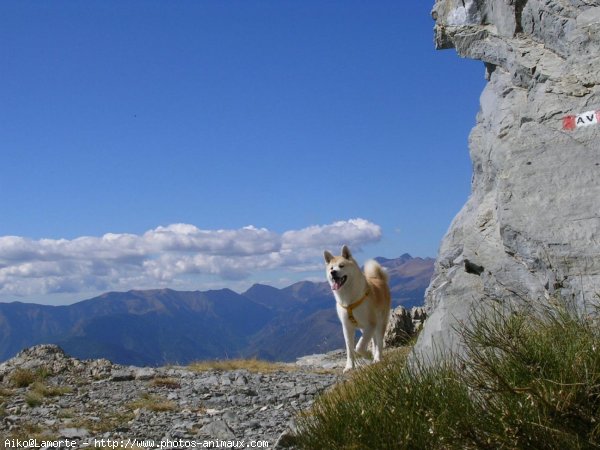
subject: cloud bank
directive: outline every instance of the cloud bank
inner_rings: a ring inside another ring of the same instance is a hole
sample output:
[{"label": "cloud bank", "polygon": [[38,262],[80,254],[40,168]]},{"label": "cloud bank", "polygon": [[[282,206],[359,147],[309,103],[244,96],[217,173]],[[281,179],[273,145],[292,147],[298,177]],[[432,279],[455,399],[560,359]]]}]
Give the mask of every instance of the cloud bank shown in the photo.
[{"label": "cloud bank", "polygon": [[322,251],[326,248],[337,251],[342,244],[347,244],[357,251],[364,244],[377,241],[381,238],[381,228],[372,222],[358,218],[325,225],[317,225],[298,230],[290,230],[280,234],[261,228],[249,226],[234,230],[203,230],[189,224],[176,224],[160,226],[141,235],[108,233],[100,237],[85,236],[70,240],[62,239],[44,239],[36,240],[15,236],[0,237],[0,295],[26,297],[60,293],[70,293],[113,290],[142,289],[189,284],[190,277],[201,275],[212,275],[224,280],[240,280],[262,271],[275,270],[304,271],[320,267]]}]

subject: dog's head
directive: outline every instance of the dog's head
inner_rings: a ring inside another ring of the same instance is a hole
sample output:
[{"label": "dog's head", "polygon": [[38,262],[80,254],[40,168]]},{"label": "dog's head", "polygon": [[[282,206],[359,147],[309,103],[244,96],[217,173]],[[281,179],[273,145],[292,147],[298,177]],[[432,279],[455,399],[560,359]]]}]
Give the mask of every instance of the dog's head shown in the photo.
[{"label": "dog's head", "polygon": [[348,247],[345,244],[342,249],[341,256],[334,256],[328,251],[324,251],[324,257],[326,264],[326,275],[332,290],[337,291],[343,288],[349,280],[356,276],[360,276],[360,268],[352,256]]}]

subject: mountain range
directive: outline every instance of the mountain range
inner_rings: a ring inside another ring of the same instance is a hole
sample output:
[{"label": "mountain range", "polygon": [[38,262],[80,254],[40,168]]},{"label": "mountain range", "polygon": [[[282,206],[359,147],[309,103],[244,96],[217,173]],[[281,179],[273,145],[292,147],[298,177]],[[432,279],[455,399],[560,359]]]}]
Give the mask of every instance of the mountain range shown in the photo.
[{"label": "mountain range", "polygon": [[[220,359],[238,357],[256,357],[269,360],[289,361],[306,354],[325,352],[343,346],[343,337],[334,306],[334,299],[328,284],[303,281],[281,289],[257,283],[240,295],[230,289],[184,292],[167,289],[106,293],[94,298],[63,306],[55,306],[16,302],[0,303],[0,361],[10,358],[23,348],[42,343],[57,343],[68,353],[81,359],[106,358],[116,363],[153,366],[174,363],[183,364],[202,359]],[[406,254],[396,259],[376,258],[388,271],[394,305],[409,307],[422,304],[425,290],[432,275],[434,259],[428,258],[414,258]]]}]

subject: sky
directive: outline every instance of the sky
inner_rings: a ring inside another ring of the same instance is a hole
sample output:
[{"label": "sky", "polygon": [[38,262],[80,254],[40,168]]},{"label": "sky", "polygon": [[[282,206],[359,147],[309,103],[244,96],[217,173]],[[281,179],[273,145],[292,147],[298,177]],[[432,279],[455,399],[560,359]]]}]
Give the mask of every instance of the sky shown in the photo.
[{"label": "sky", "polygon": [[458,58],[454,50],[436,51],[433,44],[432,1],[402,2],[395,0],[323,0],[35,1],[3,0],[0,9],[0,300],[57,304],[70,303],[109,291],[160,288],[203,290],[227,287],[240,292],[257,282],[282,287],[304,279],[323,279],[323,249],[339,252],[340,245],[348,243],[359,263],[374,256],[395,257],[405,254],[435,258],[443,235],[469,195],[471,175],[467,136],[474,125],[485,80],[483,63]]}]

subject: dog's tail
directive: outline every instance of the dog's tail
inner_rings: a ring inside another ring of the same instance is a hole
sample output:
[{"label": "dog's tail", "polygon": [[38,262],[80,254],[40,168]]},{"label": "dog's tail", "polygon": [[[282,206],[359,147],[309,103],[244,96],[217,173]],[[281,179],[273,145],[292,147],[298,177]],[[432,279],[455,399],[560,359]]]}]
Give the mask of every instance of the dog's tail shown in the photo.
[{"label": "dog's tail", "polygon": [[380,279],[388,283],[388,275],[386,271],[382,267],[379,263],[374,260],[369,260],[365,262],[364,271],[366,278],[373,278]]}]

